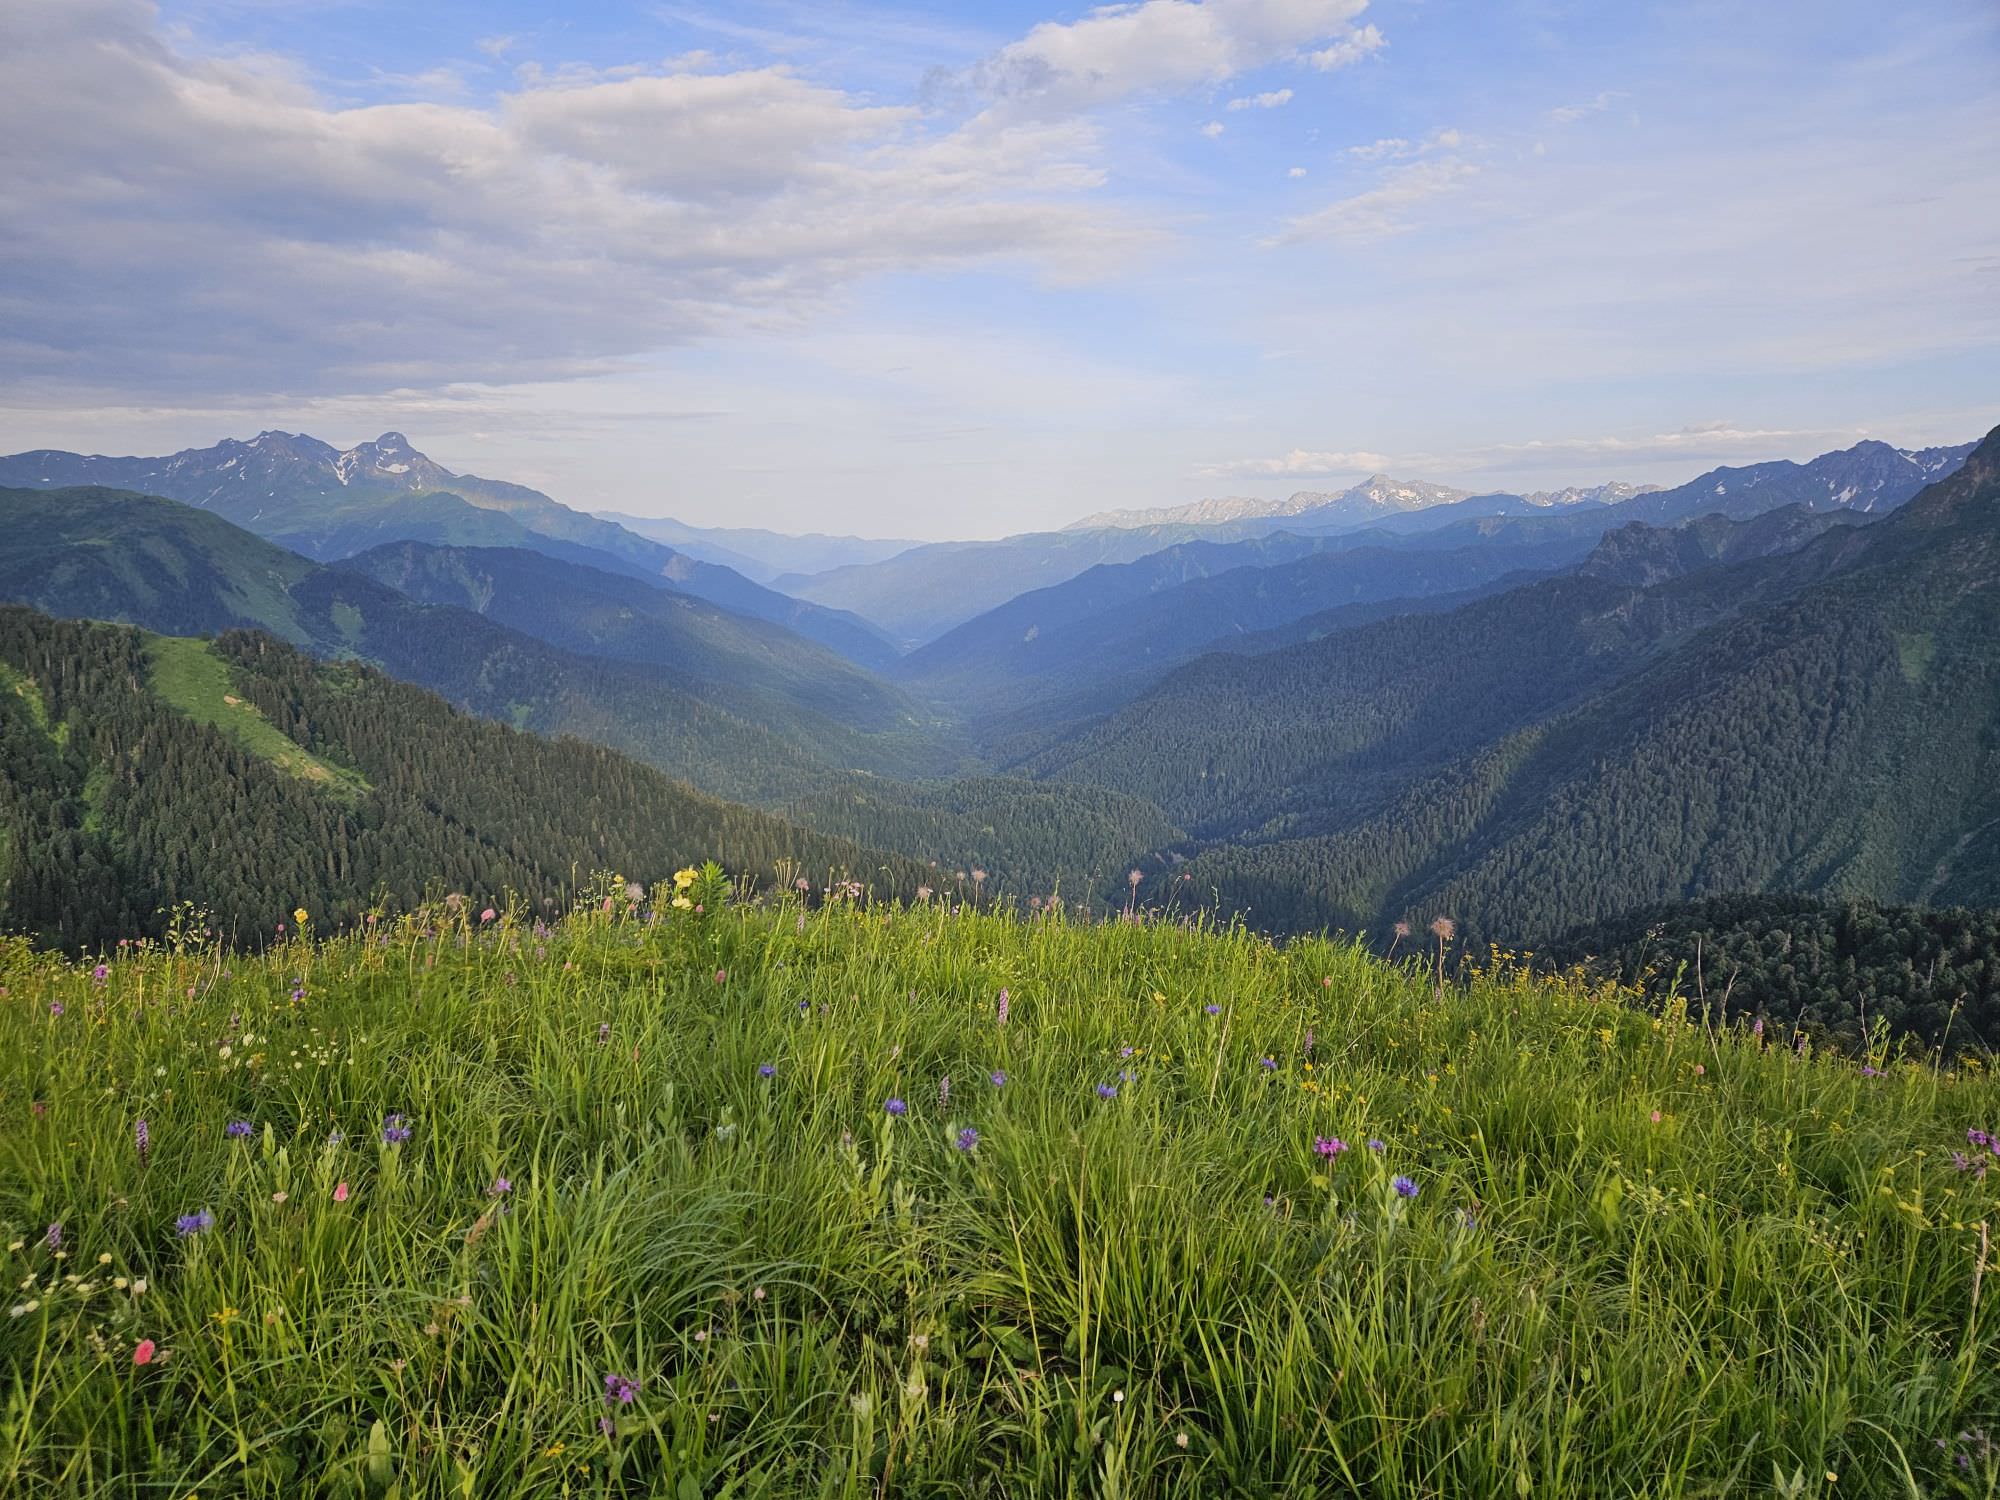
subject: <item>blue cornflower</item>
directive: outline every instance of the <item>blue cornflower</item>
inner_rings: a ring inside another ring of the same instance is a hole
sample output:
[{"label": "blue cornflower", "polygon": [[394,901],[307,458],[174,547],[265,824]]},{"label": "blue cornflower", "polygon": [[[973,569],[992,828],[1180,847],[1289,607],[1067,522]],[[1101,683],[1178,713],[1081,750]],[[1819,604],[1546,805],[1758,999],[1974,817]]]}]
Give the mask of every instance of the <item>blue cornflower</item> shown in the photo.
[{"label": "blue cornflower", "polygon": [[1277,1069],[1278,1065],[1274,1057],[1266,1056],[1260,1060],[1260,1066],[1267,1071],[1272,1071]]},{"label": "blue cornflower", "polygon": [[214,1221],[213,1213],[205,1208],[197,1212],[180,1216],[176,1220],[175,1226],[177,1234],[184,1238],[193,1236],[212,1228]]},{"label": "blue cornflower", "polygon": [[225,1135],[230,1138],[240,1139],[249,1137],[253,1131],[252,1124],[246,1120],[237,1120],[229,1123],[225,1128]]},{"label": "blue cornflower", "polygon": [[884,1108],[886,1113],[895,1117],[904,1117],[907,1112],[907,1104],[905,1100],[899,1097],[892,1097],[886,1101]]},{"label": "blue cornflower", "polygon": [[1414,1199],[1418,1194],[1418,1186],[1410,1177],[1400,1175],[1392,1179],[1392,1186],[1397,1195],[1405,1199]]},{"label": "blue cornflower", "polygon": [[398,1145],[408,1141],[411,1137],[413,1131],[405,1122],[404,1116],[399,1113],[392,1113],[384,1117],[382,1132],[382,1139],[385,1144]]},{"label": "blue cornflower", "polygon": [[1097,1095],[1100,1099],[1107,1100],[1116,1097],[1118,1090],[1115,1085],[1108,1083],[1101,1083],[1095,1087]]},{"label": "blue cornflower", "polygon": [[1367,1149],[1374,1153],[1379,1154],[1385,1150],[1385,1144],[1380,1138],[1369,1138],[1366,1143]]},{"label": "blue cornflower", "polygon": [[775,1075],[775,1065],[768,1062],[760,1065],[757,1071],[760,1077],[768,1079]]},{"label": "blue cornflower", "polygon": [[980,1137],[976,1128],[967,1125],[958,1131],[955,1140],[956,1147],[959,1151],[969,1153],[978,1145]]},{"label": "blue cornflower", "polygon": [[1210,1003],[1204,1007],[1205,1013],[1212,1017],[1220,1014],[1221,1008],[1218,1004]]},{"label": "blue cornflower", "polygon": [[994,1070],[989,1075],[990,1082],[996,1088],[1004,1086],[1007,1080],[1007,1074],[1001,1070]]}]

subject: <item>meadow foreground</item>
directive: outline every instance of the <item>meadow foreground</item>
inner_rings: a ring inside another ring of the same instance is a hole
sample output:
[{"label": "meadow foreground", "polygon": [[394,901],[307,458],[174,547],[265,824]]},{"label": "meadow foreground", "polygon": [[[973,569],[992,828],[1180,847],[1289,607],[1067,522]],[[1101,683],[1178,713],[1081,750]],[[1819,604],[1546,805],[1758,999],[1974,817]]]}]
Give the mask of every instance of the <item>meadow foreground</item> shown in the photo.
[{"label": "meadow foreground", "polygon": [[1636,1009],[1625,994],[1491,964],[1459,984],[1322,941],[1276,947],[1241,931],[788,902],[723,906],[715,876],[695,881],[704,912],[611,894],[551,927],[462,905],[245,955],[197,942],[83,963],[7,949],[0,1012],[0,1219],[12,1285],[1,1326],[0,1494],[39,1495],[1993,1495],[2000,1484],[1999,1086],[1975,1058],[1840,1058],[1744,1016]]}]

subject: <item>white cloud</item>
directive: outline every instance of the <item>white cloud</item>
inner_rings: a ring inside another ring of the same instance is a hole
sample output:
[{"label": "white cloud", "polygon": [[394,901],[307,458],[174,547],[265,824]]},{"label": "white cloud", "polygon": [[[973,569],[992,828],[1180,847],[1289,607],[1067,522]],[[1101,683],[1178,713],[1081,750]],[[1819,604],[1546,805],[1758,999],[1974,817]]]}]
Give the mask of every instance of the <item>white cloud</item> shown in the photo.
[{"label": "white cloud", "polygon": [[1601,91],[1589,101],[1583,104],[1562,106],[1549,110],[1546,117],[1555,124],[1570,124],[1592,115],[1602,113],[1609,109],[1612,103],[1627,95],[1618,91]]},{"label": "white cloud", "polygon": [[1250,109],[1275,109],[1288,104],[1295,96],[1290,87],[1236,98],[1228,101],[1227,110],[1240,111]]},{"label": "white cloud", "polygon": [[1294,449],[1280,457],[1240,459],[1203,466],[1199,472],[1205,478],[1295,477],[1378,472],[1389,468],[1393,460],[1384,455],[1366,451],[1313,451]]},{"label": "white cloud", "polygon": [[1294,180],[1301,179],[1307,176],[1307,169],[1302,166],[1294,166],[1288,169],[1287,177]]},{"label": "white cloud", "polygon": [[517,73],[517,85],[490,104],[420,102],[348,107],[324,98],[279,59],[187,56],[168,45],[144,0],[9,0],[0,18],[0,360],[9,383],[306,393],[582,375],[713,333],[789,327],[876,272],[948,270],[1005,260],[1052,278],[1077,278],[1123,266],[1150,238],[1143,224],[1094,198],[1104,180],[1099,139],[1087,121],[978,118],[951,129],[772,67],[709,73],[666,68]]},{"label": "white cloud", "polygon": [[1322,238],[1356,241],[1374,240],[1404,232],[1413,227],[1415,211],[1429,200],[1455,190],[1479,173],[1476,166],[1458,157],[1443,157],[1411,163],[1391,170],[1377,187],[1337,200],[1314,212],[1289,220],[1271,243],[1284,244]]},{"label": "white cloud", "polygon": [[1745,427],[1727,419],[1692,423],[1674,431],[1639,435],[1611,435],[1583,438],[1545,439],[1497,445],[1486,451],[1494,454],[1521,455],[1564,453],[1648,456],[1681,455],[1712,456],[1751,451],[1766,457],[1778,446],[1805,440],[1824,442],[1857,440],[1862,434],[1834,429],[1797,429]]},{"label": "white cloud", "polygon": [[1225,132],[1225,126],[1219,121],[1211,120],[1199,127],[1199,133],[1208,139],[1215,139]]},{"label": "white cloud", "polygon": [[1368,0],[1139,0],[1135,3],[1104,5],[1074,22],[1044,22],[970,71],[968,81],[977,92],[995,98],[1059,109],[1085,109],[1146,91],[1174,91],[1215,84],[1278,61],[1299,57],[1324,70],[1360,58],[1384,44],[1375,26],[1354,27]]},{"label": "white cloud", "polygon": [[1440,127],[1416,143],[1401,137],[1382,138],[1368,144],[1347,148],[1347,155],[1361,161],[1404,160],[1441,150],[1455,150],[1464,144],[1464,135],[1458,128]]},{"label": "white cloud", "polygon": [[1356,30],[1331,46],[1311,52],[1307,59],[1313,67],[1322,71],[1331,71],[1360,61],[1386,45],[1386,40],[1378,28],[1371,24]]}]

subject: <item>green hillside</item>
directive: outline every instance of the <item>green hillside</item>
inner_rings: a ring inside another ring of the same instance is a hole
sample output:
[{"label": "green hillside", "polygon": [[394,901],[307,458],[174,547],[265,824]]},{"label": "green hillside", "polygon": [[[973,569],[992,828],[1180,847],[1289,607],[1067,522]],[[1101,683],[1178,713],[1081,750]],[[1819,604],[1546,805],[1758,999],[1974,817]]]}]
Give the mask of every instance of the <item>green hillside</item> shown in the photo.
[{"label": "green hillside", "polygon": [[[0,1218],[13,1280],[0,1357],[15,1379],[0,1421],[0,1491],[11,1494],[690,1495],[1464,1496],[1991,1495],[2000,1467],[1981,1435],[2000,1408],[2000,1319],[1991,1226],[2000,1219],[1999,1082],[1955,1058],[1839,1057],[1784,1031],[1503,968],[1456,984],[1343,947],[1147,923],[1076,924],[833,901],[674,909],[669,884],[553,924],[441,905],[324,943],[283,942],[262,956],[192,946],[69,963],[9,951],[0,961]],[[312,900],[282,877],[268,903]],[[350,916],[312,910],[314,933]]]},{"label": "green hillside", "polygon": [[0,656],[13,689],[0,704],[0,926],[69,949],[162,930],[168,908],[187,901],[208,909],[223,931],[250,941],[302,903],[324,921],[352,921],[379,903],[403,910],[442,886],[485,902],[514,893],[533,903],[565,894],[584,870],[608,866],[651,879],[715,846],[733,850],[739,872],[768,880],[782,861],[820,880],[836,869],[906,892],[930,877],[928,869],[701,795],[657,771],[577,739],[545,740],[456,712],[438,698],[355,663],[320,663],[264,636],[231,632],[212,643],[154,638],[124,627],[54,621],[17,608],[0,608]]}]

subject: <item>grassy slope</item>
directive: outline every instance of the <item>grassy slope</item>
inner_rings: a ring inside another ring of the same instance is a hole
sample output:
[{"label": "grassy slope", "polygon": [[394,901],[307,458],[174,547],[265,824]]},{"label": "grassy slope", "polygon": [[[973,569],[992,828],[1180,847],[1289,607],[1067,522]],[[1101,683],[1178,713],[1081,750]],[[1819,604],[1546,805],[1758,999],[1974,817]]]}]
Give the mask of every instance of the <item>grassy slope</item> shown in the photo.
[{"label": "grassy slope", "polygon": [[158,696],[196,721],[221,730],[244,749],[289,774],[351,801],[371,789],[363,775],[309,753],[270,723],[256,705],[239,695],[228,665],[215,655],[208,641],[190,638],[149,636],[147,642],[151,687]]},{"label": "grassy slope", "polygon": [[[1955,1436],[2000,1412],[2000,1310],[1975,1290],[2000,1181],[1953,1170],[1969,1127],[2000,1128],[2000,1085],[1972,1068],[1887,1061],[1883,1078],[1790,1043],[1630,1009],[1618,994],[1489,973],[1458,992],[1342,948],[1122,924],[1096,927],[781,906],[642,925],[590,915],[550,934],[421,918],[381,937],[242,956],[147,954],[91,970],[15,954],[0,1011],[0,1214],[17,1288],[0,1355],[16,1376],[0,1425],[0,1492],[281,1493],[308,1475],[335,1493],[896,1494],[1705,1495],[1770,1492],[1774,1466],[1804,1494],[1993,1494],[1996,1468]],[[638,1381],[636,1399],[606,1411],[606,1375]],[[213,1229],[177,1240],[174,1218],[207,1208]],[[408,1116],[408,1144],[379,1144],[388,1113]],[[1312,1150],[1318,1135],[1355,1143],[1330,1166]]]}]

